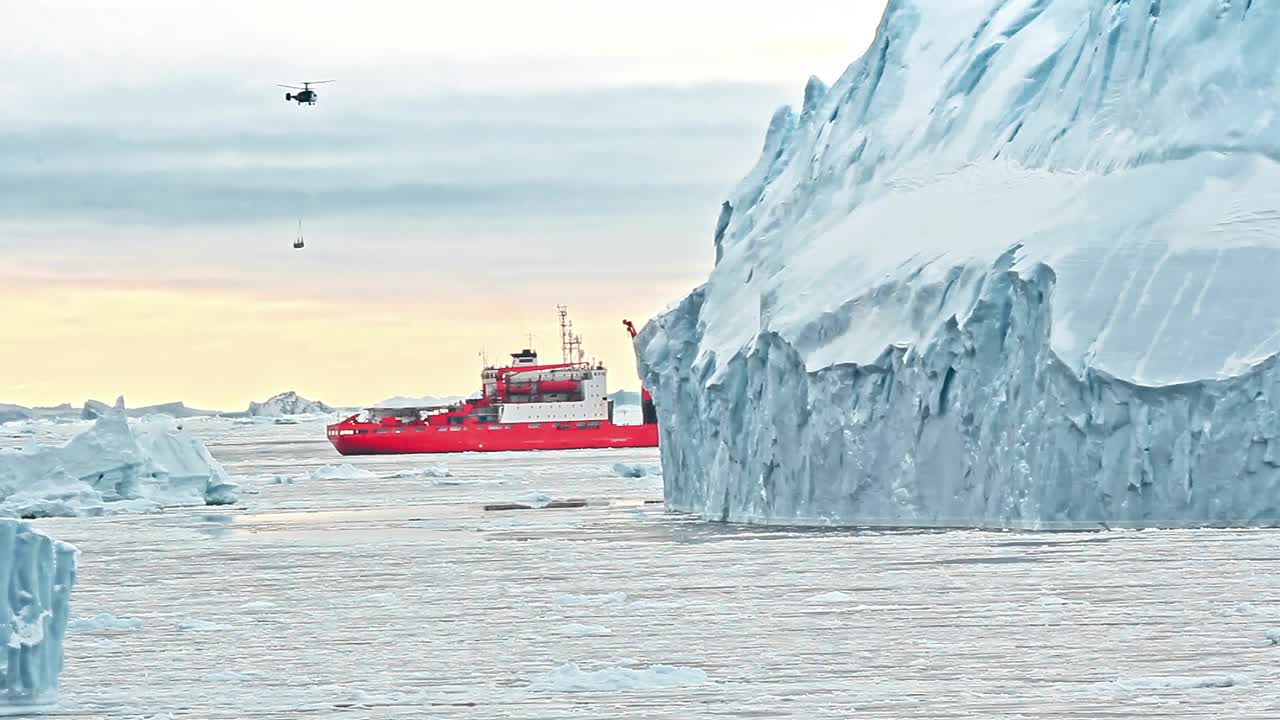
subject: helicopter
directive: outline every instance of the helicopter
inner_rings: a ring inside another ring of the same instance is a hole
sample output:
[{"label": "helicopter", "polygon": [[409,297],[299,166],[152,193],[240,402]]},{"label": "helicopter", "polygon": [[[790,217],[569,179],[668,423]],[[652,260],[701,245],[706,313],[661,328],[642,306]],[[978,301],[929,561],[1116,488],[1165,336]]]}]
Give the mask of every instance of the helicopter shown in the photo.
[{"label": "helicopter", "polygon": [[314,105],[319,93],[309,88],[313,84],[319,84],[335,82],[334,80],[326,80],[324,81],[317,81],[303,82],[303,87],[292,85],[279,84],[278,87],[299,90],[301,91],[297,93],[286,93],[285,96],[286,101],[295,101],[300,105],[304,103]]},{"label": "helicopter", "polygon": [[301,227],[302,222],[300,218],[298,225],[298,234],[297,238],[293,243],[293,249],[302,249],[305,245],[303,238]]}]

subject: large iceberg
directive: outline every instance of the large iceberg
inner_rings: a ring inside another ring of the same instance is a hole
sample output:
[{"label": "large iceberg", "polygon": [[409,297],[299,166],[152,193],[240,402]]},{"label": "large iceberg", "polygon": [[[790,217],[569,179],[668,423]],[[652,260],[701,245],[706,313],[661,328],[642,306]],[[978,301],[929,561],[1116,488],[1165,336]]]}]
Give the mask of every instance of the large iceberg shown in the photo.
[{"label": "large iceberg", "polygon": [[47,708],[55,703],[59,677],[63,666],[63,641],[69,614],[70,595],[76,579],[77,550],[73,546],[57,541],[19,521],[0,518],[0,577],[4,590],[0,597],[0,634],[0,643],[5,649],[0,656],[0,714],[7,715]]},{"label": "large iceberg", "polygon": [[636,343],[642,372],[659,408],[666,500],[671,508],[725,521],[1021,528],[1280,524],[1280,283],[1280,74],[1280,4],[1245,0],[891,0],[873,45],[830,89],[811,79],[800,112],[785,108],[774,115],[760,160],[722,207],[715,235],[716,265],[708,282],[646,327]]},{"label": "large iceberg", "polygon": [[91,429],[77,435],[61,447],[33,446],[18,450],[0,450],[0,514],[25,517],[93,515],[113,511],[179,506],[228,504],[236,502],[238,487],[201,442],[189,433],[173,430],[162,424],[140,424],[132,427],[120,409],[99,417]]}]

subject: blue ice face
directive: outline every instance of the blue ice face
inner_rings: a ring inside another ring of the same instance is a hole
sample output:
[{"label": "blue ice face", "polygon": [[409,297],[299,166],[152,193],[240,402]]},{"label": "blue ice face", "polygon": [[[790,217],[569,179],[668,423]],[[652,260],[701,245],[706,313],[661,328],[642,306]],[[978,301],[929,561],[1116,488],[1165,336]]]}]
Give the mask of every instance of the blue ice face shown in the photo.
[{"label": "blue ice face", "polygon": [[0,706],[31,708],[50,707],[56,700],[59,677],[63,666],[63,641],[69,614],[70,595],[76,579],[77,550],[72,546],[58,542],[20,521],[0,518],[0,569],[9,592],[0,595],[0,616],[10,619],[0,625],[0,642],[9,650],[0,657]]},{"label": "blue ice face", "polygon": [[1280,88],[1276,87],[1280,6],[1245,3],[1106,2],[1099,0],[891,1],[875,43],[828,91],[811,81],[802,110],[776,113],[758,163],[726,200],[732,212],[717,230],[717,263],[707,283],[646,328],[639,338],[642,369],[659,409],[667,496],[673,506],[713,518],[787,522],[1036,527],[1092,525],[1269,524],[1280,522],[1271,491],[1280,481],[1273,445],[1280,394],[1272,368],[1280,351],[1280,296],[1271,269],[1280,266]]}]

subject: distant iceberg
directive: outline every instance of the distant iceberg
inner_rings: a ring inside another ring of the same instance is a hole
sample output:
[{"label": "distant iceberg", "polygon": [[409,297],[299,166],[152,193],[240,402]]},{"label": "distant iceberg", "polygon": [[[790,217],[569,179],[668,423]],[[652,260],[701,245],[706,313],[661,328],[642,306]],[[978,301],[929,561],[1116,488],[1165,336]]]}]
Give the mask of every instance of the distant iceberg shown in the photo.
[{"label": "distant iceberg", "polygon": [[381,408],[415,408],[444,406],[467,400],[465,396],[451,395],[449,396],[424,396],[420,397],[396,396],[385,399],[371,406]]},{"label": "distant iceberg", "polygon": [[[219,411],[190,408],[180,401],[126,409],[123,396],[120,396],[113,407],[92,399],[86,401],[79,414],[81,419],[94,420],[114,410],[121,410],[127,417],[142,418],[149,416],[166,416],[177,419],[196,417],[206,417],[220,415]],[[36,417],[66,417],[61,412],[62,408],[71,408],[67,405],[56,408],[43,408],[33,410]]]},{"label": "distant iceberg", "polygon": [[[84,408],[76,408],[67,402],[58,406],[42,407],[27,407],[19,405],[0,403],[0,424],[7,422],[17,422],[34,420],[41,421],[67,421],[84,419],[88,408],[111,409],[108,405],[91,400],[86,403]],[[175,403],[170,405],[181,405],[181,403]],[[92,417],[97,416],[96,411]]]},{"label": "distant iceberg", "polygon": [[1280,204],[1280,3],[1080,0],[890,0],[874,44],[831,88],[811,79],[800,111],[784,108],[773,116],[759,161],[721,207],[715,235],[717,262],[707,283],[648,324],[636,342],[642,374],[659,410],[667,506],[715,520],[806,524],[1028,528],[1280,525]]},{"label": "distant iceberg", "polygon": [[0,424],[11,422],[27,420],[32,419],[33,414],[30,408],[17,405],[0,403]]},{"label": "distant iceberg", "polygon": [[334,411],[332,407],[322,402],[309,400],[293,391],[288,391],[276,395],[261,403],[251,402],[246,414],[251,417],[277,417],[297,415],[313,415],[328,414]]},{"label": "distant iceberg", "polygon": [[68,621],[70,596],[76,580],[78,552],[74,546],[54,540],[23,522],[0,518],[0,579],[7,590],[0,597],[0,643],[6,650],[0,657],[0,714],[8,715],[33,713],[49,709],[55,704],[64,658],[63,643]]}]

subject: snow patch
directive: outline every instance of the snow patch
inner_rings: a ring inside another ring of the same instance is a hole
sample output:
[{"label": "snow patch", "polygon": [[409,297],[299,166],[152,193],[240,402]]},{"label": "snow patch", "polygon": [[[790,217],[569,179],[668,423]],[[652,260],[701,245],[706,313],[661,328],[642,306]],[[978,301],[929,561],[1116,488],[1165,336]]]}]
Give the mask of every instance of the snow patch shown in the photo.
[{"label": "snow patch", "polygon": [[695,686],[705,684],[707,680],[705,672],[699,669],[662,665],[654,665],[640,670],[621,667],[614,667],[591,671],[583,671],[576,663],[565,663],[533,681],[533,688],[557,692],[590,692],[656,689]]},{"label": "snow patch", "polygon": [[116,632],[132,630],[139,628],[143,625],[143,620],[131,618],[118,618],[110,613],[100,613],[92,617],[74,619],[68,622],[66,630],[70,632],[97,633],[102,632]]},{"label": "snow patch", "polygon": [[177,622],[177,629],[184,631],[201,633],[212,632],[221,632],[231,630],[231,626],[200,619],[186,619]]},{"label": "snow patch", "polygon": [[1136,690],[1147,689],[1188,689],[1211,688],[1225,688],[1249,684],[1251,679],[1242,675],[1227,675],[1223,676],[1195,677],[1144,677],[1116,680],[1116,684],[1126,689]]},{"label": "snow patch", "polygon": [[106,515],[131,514],[149,514],[161,512],[164,508],[158,501],[142,498],[113,501],[103,505]]},{"label": "snow patch", "polygon": [[525,504],[535,508],[543,508],[555,501],[554,497],[545,493],[535,493],[527,495],[520,501]]},{"label": "snow patch", "polygon": [[206,504],[212,506],[229,505],[237,503],[241,488],[238,484],[226,482],[210,486],[207,491],[205,496]]},{"label": "snow patch", "polygon": [[585,624],[568,624],[559,629],[560,634],[564,635],[586,637],[606,636],[612,634],[611,629],[605,626]]},{"label": "snow patch", "polygon": [[560,606],[597,606],[609,604],[623,603],[628,599],[625,592],[613,592],[606,594],[564,594],[559,596],[556,601]]},{"label": "snow patch", "polygon": [[314,480],[352,480],[373,479],[377,476],[369,471],[358,468],[348,463],[337,465],[326,465],[312,471],[310,477]]},{"label": "snow patch", "polygon": [[212,682],[244,682],[252,679],[250,675],[234,671],[224,671],[222,672],[212,673],[205,676],[206,680]]},{"label": "snow patch", "polygon": [[409,478],[419,478],[426,479],[433,478],[438,479],[451,478],[452,474],[446,464],[437,464],[416,468],[399,470],[389,477],[396,479]]},{"label": "snow patch", "polygon": [[638,479],[651,475],[656,476],[661,476],[661,468],[641,465],[634,465],[618,463],[613,466],[613,472],[620,477]]},{"label": "snow patch", "polygon": [[853,597],[845,593],[837,591],[831,591],[814,596],[810,598],[810,602],[817,604],[846,603],[854,601]]}]

